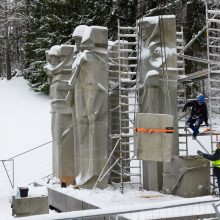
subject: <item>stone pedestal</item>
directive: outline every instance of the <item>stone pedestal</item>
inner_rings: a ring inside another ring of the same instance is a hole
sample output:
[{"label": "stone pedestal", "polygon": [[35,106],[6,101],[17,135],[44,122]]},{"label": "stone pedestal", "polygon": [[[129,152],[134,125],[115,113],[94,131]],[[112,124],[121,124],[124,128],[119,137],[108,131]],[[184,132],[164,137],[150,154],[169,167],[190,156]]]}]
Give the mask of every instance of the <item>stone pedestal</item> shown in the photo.
[{"label": "stone pedestal", "polygon": [[12,198],[12,215],[21,216],[26,216],[44,214],[48,214],[49,212],[48,198],[47,196],[33,197],[22,197],[16,198],[14,195]]},{"label": "stone pedestal", "polygon": [[210,168],[209,163],[206,159],[202,159],[197,156],[180,157],[174,156],[170,163],[164,163],[163,180],[163,192],[185,197],[194,197],[208,195],[210,194]]}]

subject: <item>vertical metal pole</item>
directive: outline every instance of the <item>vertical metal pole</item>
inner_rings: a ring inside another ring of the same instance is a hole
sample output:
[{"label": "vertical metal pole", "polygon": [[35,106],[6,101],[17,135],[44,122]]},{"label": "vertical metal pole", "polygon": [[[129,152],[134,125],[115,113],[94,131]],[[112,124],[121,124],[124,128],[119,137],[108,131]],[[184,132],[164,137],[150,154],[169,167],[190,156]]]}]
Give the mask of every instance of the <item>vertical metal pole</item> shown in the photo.
[{"label": "vertical metal pole", "polygon": [[[208,11],[208,0],[205,1],[206,13],[206,27],[207,43],[207,52],[208,68],[208,99],[209,109],[209,113],[210,127],[212,131],[212,119],[211,121],[212,116],[211,99],[211,92],[210,87],[211,89],[210,73],[211,69],[210,64],[211,66],[210,62],[209,51],[209,25],[208,18],[209,20]],[[215,185],[215,180],[214,175],[212,175],[213,188],[213,192],[215,188],[216,183]],[[211,136],[211,152],[213,152],[213,142],[212,133]]]},{"label": "vertical metal pole", "polygon": [[12,159],[12,178],[13,190],[15,185],[14,172],[15,174],[14,169],[14,159]]},{"label": "vertical metal pole", "polygon": [[[139,93],[139,84],[140,80],[141,64],[140,66],[141,58],[141,46],[140,42],[142,42],[141,39],[139,41],[139,36],[141,36],[141,32],[139,23],[137,21],[136,24],[136,35],[137,33],[136,42],[137,47],[136,52],[137,61],[136,76],[136,86],[135,97],[135,101],[134,122],[134,128],[136,124],[136,116],[139,111],[139,105],[138,101]],[[139,184],[139,189],[142,190],[143,186],[143,182],[142,165],[142,161],[140,160],[138,161],[139,167],[139,171],[140,175],[139,178],[140,186]],[[134,139],[135,137],[135,133],[133,128]],[[134,141],[134,149],[135,147],[135,139]],[[143,15],[142,18],[143,20]]]},{"label": "vertical metal pole", "polygon": [[120,140],[119,145],[120,153],[120,192],[122,193],[124,192],[123,177],[123,163],[122,146],[122,123],[121,118],[122,120],[121,109],[121,91],[121,62],[120,58],[121,54],[120,50],[121,46],[120,37],[120,22],[118,19],[118,40],[119,42],[118,55],[119,60],[118,58],[119,73],[118,71],[119,77],[118,76],[119,82],[119,118],[120,134]]}]

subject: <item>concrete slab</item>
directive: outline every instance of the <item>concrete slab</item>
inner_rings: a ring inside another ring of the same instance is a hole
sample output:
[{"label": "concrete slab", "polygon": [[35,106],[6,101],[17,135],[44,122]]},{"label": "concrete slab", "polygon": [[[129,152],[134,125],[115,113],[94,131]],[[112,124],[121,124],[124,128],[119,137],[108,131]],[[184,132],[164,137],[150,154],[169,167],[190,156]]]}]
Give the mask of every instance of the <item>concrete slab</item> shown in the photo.
[{"label": "concrete slab", "polygon": [[47,214],[49,213],[48,198],[47,196],[35,197],[22,197],[16,198],[14,195],[12,198],[12,215],[21,216],[26,216],[43,214]]},{"label": "concrete slab", "polygon": [[202,159],[197,156],[189,156],[181,157],[173,156],[171,163],[164,163],[163,182],[163,191],[169,193],[180,196],[189,198],[190,197],[204,196],[210,194],[210,168],[209,163],[206,159]]},{"label": "concrete slab", "polygon": [[[184,201],[188,202],[196,200],[197,202],[212,199],[212,196],[197,198],[187,199],[171,195],[167,195],[156,192],[148,191],[143,191],[141,192],[134,188],[125,188],[125,194],[121,194],[118,188],[114,189],[107,189],[103,190],[97,189],[93,190],[83,189],[74,189],[70,187],[65,188],[61,188],[58,186],[48,186],[48,197],[55,195],[57,202],[52,204],[56,204],[62,201],[66,201],[63,203],[68,205],[66,208],[62,206],[64,210],[72,211],[76,211],[94,209],[101,209],[112,208],[116,207],[121,208],[131,205],[131,209],[135,206],[141,207],[145,204],[147,208],[147,206],[155,203],[162,204],[164,201],[164,205],[171,202],[174,206]],[[109,216],[108,214],[101,216],[95,216],[94,220],[103,220],[109,217],[110,215],[111,219],[130,220],[130,219],[137,220],[141,220],[140,216],[145,216],[144,220],[145,219],[149,219],[153,216],[156,217],[151,219],[160,219],[162,220],[167,219],[193,219],[191,220],[206,217],[212,217],[215,215],[211,204],[196,204],[198,205],[193,205],[195,212],[183,211],[180,214],[180,210],[185,210],[192,209],[192,206],[186,206],[176,207],[158,210],[152,210],[146,211],[130,214],[121,214],[117,216],[110,214]],[[48,200],[51,201],[51,198]],[[93,216],[91,219],[93,220]]]}]

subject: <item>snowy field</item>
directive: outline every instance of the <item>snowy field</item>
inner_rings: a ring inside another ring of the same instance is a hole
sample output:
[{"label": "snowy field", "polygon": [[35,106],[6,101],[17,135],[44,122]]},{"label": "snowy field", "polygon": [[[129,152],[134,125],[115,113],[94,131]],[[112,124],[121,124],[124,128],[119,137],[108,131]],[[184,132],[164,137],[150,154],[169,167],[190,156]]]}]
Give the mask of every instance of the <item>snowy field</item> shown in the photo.
[{"label": "snowy field", "polygon": [[[33,92],[28,86],[26,81],[21,78],[15,77],[9,81],[5,80],[0,80],[0,144],[0,213],[0,219],[3,220],[10,219],[11,213],[10,205],[8,201],[12,191],[9,180],[5,172],[2,162],[2,160],[6,160],[38,146],[51,141],[51,135],[50,128],[51,124],[50,117],[50,101],[47,95]],[[12,160],[4,163],[11,181],[12,181],[13,170],[15,174],[14,182],[15,188],[18,186],[25,186],[30,183],[35,179],[44,177],[52,172],[51,149],[51,143],[14,158],[14,171],[12,165]]]},{"label": "snowy field", "polygon": [[1,124],[0,131],[1,136],[0,155],[0,159],[7,159],[16,155],[24,151],[28,150],[41,144],[47,142],[51,140],[50,127],[50,101],[47,95],[34,92],[29,88],[26,81],[20,77],[15,77],[8,81],[4,80],[0,80],[0,94],[1,98],[0,100],[1,104],[0,113],[0,120]]}]

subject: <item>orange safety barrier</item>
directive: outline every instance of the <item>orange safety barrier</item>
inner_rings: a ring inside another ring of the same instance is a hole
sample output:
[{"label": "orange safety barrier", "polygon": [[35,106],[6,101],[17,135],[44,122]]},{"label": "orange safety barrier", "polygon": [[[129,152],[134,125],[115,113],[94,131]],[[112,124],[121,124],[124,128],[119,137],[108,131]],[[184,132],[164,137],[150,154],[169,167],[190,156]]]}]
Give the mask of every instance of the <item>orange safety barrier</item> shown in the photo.
[{"label": "orange safety barrier", "polygon": [[176,131],[172,129],[174,128],[168,127],[166,129],[162,129],[148,128],[137,128],[133,129],[137,132],[150,133],[172,133]]}]

